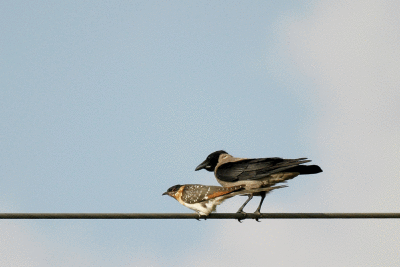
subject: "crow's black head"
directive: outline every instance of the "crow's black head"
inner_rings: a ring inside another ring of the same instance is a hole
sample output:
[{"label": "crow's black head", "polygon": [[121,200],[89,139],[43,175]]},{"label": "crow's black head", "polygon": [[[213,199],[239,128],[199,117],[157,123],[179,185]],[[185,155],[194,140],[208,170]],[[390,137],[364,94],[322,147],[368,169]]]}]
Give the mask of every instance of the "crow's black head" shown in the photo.
[{"label": "crow's black head", "polygon": [[222,154],[229,154],[223,150],[219,150],[212,153],[207,157],[205,161],[203,161],[200,165],[196,167],[195,171],[202,170],[200,169],[205,169],[208,171],[213,172],[215,168],[218,163],[219,156]]}]

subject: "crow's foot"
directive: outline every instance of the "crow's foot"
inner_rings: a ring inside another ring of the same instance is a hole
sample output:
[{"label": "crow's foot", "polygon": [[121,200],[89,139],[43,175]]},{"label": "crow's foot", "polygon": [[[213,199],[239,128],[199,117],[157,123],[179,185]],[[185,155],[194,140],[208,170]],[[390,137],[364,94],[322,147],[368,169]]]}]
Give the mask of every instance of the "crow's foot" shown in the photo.
[{"label": "crow's foot", "polygon": [[239,210],[236,212],[243,215],[243,218],[238,219],[238,222],[242,223],[242,220],[246,219],[247,215],[247,213],[241,210]]},{"label": "crow's foot", "polygon": [[[260,216],[261,214],[259,210],[258,209],[253,213],[256,215]],[[261,222],[259,220],[259,217],[255,219],[257,222]]]}]

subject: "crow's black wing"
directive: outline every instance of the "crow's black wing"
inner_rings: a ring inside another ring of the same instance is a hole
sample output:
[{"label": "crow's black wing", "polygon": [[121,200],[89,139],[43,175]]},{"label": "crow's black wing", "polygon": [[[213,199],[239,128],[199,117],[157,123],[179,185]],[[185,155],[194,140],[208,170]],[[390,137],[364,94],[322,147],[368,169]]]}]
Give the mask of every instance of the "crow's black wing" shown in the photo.
[{"label": "crow's black wing", "polygon": [[227,182],[233,182],[243,180],[255,180],[264,178],[271,174],[283,171],[290,171],[289,169],[311,161],[305,158],[293,159],[284,159],[274,157],[276,158],[267,158],[245,159],[234,162],[230,162],[223,164],[219,166],[216,172],[216,177],[221,180]]}]

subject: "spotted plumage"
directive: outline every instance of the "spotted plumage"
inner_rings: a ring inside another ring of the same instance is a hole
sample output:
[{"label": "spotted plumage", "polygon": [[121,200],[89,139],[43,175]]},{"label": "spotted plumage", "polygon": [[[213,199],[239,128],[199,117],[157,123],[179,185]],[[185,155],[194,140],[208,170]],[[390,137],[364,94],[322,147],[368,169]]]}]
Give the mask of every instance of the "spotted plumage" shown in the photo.
[{"label": "spotted plumage", "polygon": [[195,184],[196,185],[185,185],[183,190],[182,193],[182,199],[185,203],[192,204],[208,200],[213,199],[220,196],[226,195],[232,192],[237,191],[243,188],[245,186],[241,185],[235,186],[227,188],[216,186],[207,186]]},{"label": "spotted plumage", "polygon": [[225,200],[239,194],[244,187],[243,185],[238,185],[226,188],[218,186],[211,186],[196,184],[187,184],[185,185],[176,185],[169,188],[163,195],[168,195],[174,198],[183,205],[195,211],[201,215],[208,216],[212,212],[216,210],[216,206],[220,204]]}]

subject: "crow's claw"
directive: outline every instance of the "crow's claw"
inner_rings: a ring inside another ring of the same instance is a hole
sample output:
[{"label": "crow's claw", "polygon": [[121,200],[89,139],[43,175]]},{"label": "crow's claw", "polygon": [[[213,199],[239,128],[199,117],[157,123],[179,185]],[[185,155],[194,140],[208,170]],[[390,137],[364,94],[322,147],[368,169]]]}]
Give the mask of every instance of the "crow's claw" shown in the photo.
[{"label": "crow's claw", "polygon": [[242,211],[238,211],[237,213],[239,213],[243,215],[243,218],[238,219],[238,222],[242,223],[242,220],[246,219],[247,215],[248,214]]},{"label": "crow's claw", "polygon": [[[261,214],[259,210],[257,210],[253,213],[256,215],[260,216]],[[260,222],[259,219],[259,217],[254,219],[258,222]]]}]

